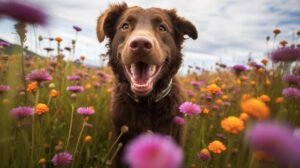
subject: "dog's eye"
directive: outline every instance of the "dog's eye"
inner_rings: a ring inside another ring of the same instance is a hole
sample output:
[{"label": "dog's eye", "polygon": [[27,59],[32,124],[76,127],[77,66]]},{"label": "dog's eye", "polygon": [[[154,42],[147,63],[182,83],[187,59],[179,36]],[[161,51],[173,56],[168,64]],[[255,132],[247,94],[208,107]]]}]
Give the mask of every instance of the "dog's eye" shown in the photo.
[{"label": "dog's eye", "polygon": [[121,27],[121,30],[124,31],[128,29],[129,28],[129,24],[128,23],[124,23]]},{"label": "dog's eye", "polygon": [[168,31],[167,30],[165,26],[163,25],[159,25],[158,29],[160,30],[158,31],[164,32]]}]

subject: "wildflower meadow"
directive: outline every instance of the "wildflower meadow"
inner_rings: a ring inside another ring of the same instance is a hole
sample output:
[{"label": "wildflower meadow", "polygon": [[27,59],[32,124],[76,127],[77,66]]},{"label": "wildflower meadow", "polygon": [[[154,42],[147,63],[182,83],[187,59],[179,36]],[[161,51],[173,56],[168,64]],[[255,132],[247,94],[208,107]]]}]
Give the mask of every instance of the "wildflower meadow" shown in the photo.
[{"label": "wildflower meadow", "polygon": [[[270,35],[265,40],[268,47],[265,52],[265,57],[259,61],[245,60],[245,64],[237,64],[231,67],[217,62],[215,70],[206,70],[197,65],[189,66],[187,73],[179,76],[186,93],[186,99],[177,109],[184,117],[176,116],[173,121],[183,128],[181,144],[177,144],[170,137],[150,132],[143,134],[135,139],[126,146],[124,161],[133,168],[247,168],[278,167],[300,168],[300,48],[299,44],[300,31],[296,32],[296,37],[291,40],[281,41],[277,40],[281,33],[281,28],[270,30]],[[74,31],[74,37],[72,41],[64,41],[64,37],[53,37],[41,34],[34,37],[36,43],[50,43],[48,47],[38,49],[43,50],[44,55],[37,54],[26,49],[25,45],[28,40],[27,29],[32,28],[44,23],[46,18],[41,11],[9,0],[6,9],[13,7],[26,10],[28,16],[20,15],[0,7],[0,15],[3,13],[16,19],[15,31],[19,39],[19,44],[12,44],[3,40],[0,41],[0,168],[35,168],[40,167],[99,168],[110,167],[118,151],[125,146],[117,141],[123,135],[131,131],[125,124],[116,140],[112,135],[112,123],[110,113],[110,100],[114,78],[109,66],[89,66],[85,61],[87,56],[78,56],[76,52],[77,36],[81,35],[82,27],[70,25],[70,31]],[[101,59],[107,59],[104,53]]]}]

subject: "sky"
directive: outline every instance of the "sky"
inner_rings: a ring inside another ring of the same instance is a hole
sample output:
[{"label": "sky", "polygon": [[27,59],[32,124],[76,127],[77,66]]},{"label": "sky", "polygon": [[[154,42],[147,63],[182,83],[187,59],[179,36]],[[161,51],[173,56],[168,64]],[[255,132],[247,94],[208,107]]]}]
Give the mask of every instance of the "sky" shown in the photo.
[{"label": "sky", "polygon": [[[130,6],[138,5],[145,8],[152,7],[157,7],[169,9],[175,8],[180,16],[182,16],[191,21],[196,27],[198,31],[198,40],[187,39],[184,44],[184,62],[181,71],[185,71],[188,65],[196,65],[208,69],[217,62],[221,62],[230,65],[243,63],[250,55],[254,60],[258,60],[264,57],[267,50],[266,36],[273,37],[272,30],[276,28],[280,28],[282,32],[276,41],[285,40],[292,42],[297,42],[296,33],[300,28],[300,0],[195,0],[170,0],[166,1],[160,0],[129,0],[125,2]],[[86,63],[94,65],[104,65],[98,55],[106,53],[105,42],[99,43],[96,36],[96,21],[100,14],[112,3],[123,2],[118,0],[21,0],[19,1],[41,8],[49,17],[48,24],[35,30],[31,27],[28,28],[29,31],[27,44],[31,50],[41,53],[43,48],[50,45],[55,46],[47,41],[43,41],[38,47],[36,44],[36,38],[38,34],[46,37],[55,37],[59,36],[63,38],[62,46],[71,46],[71,40],[75,38],[75,32],[72,28],[73,24],[80,27],[84,30],[77,35],[76,58],[82,55],[86,56]],[[0,37],[14,43],[18,43],[18,38],[14,32],[14,28],[15,21],[5,17],[0,18]],[[269,48],[273,46],[271,42]]]}]

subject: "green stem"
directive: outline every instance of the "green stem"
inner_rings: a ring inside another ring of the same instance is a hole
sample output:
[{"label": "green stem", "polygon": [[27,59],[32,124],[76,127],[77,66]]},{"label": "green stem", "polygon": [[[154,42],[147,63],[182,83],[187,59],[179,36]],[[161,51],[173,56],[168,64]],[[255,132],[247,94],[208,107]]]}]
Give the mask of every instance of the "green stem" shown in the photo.
[{"label": "green stem", "polygon": [[66,151],[68,148],[68,147],[71,135],[72,127],[73,123],[74,111],[75,106],[74,108],[74,104],[71,104],[71,117],[70,121],[68,134],[66,146]]},{"label": "green stem", "polygon": [[[32,130],[31,137],[32,135],[31,140],[31,159],[32,163],[31,166],[34,166],[32,165],[34,162],[34,149],[35,137],[34,133],[35,129],[35,114],[33,114],[32,117]],[[40,91],[39,86],[37,89],[35,103],[34,108],[35,108],[39,101],[39,97]]]},{"label": "green stem", "polygon": [[[86,124],[84,123],[86,123],[84,120],[83,122],[79,136],[76,144],[74,153],[73,158],[74,161],[75,161],[76,154],[79,144],[81,140],[82,135],[84,130],[84,128]],[[72,168],[74,167],[74,162],[72,163]]]},{"label": "green stem", "polygon": [[117,143],[124,133],[122,131],[114,142],[112,146],[110,148],[106,154],[104,158],[104,164],[109,154]]}]

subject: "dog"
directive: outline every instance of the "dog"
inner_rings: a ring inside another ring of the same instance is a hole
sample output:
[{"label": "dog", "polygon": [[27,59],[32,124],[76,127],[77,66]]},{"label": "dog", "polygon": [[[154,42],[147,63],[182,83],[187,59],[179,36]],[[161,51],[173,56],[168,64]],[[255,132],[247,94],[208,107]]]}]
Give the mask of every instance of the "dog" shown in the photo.
[{"label": "dog", "polygon": [[[120,4],[112,4],[98,18],[96,30],[99,42],[104,41],[105,37],[108,39],[108,49],[107,54],[109,58],[108,64],[112,69],[115,79],[113,86],[111,105],[111,114],[114,127],[114,135],[119,135],[122,126],[126,125],[129,129],[128,133],[124,134],[120,140],[125,147],[128,142],[140,134],[149,131],[172,136],[180,144],[181,130],[180,126],[175,124],[173,120],[176,115],[180,116],[178,108],[180,104],[184,101],[184,93],[176,74],[182,62],[182,46],[186,35],[195,40],[198,36],[196,28],[191,22],[182,17],[178,16],[175,9],[168,10],[159,8],[149,8],[145,9],[137,6],[132,7],[128,7],[125,2]],[[115,160],[113,166],[118,168],[127,167],[122,161],[123,150],[121,150]]]}]

